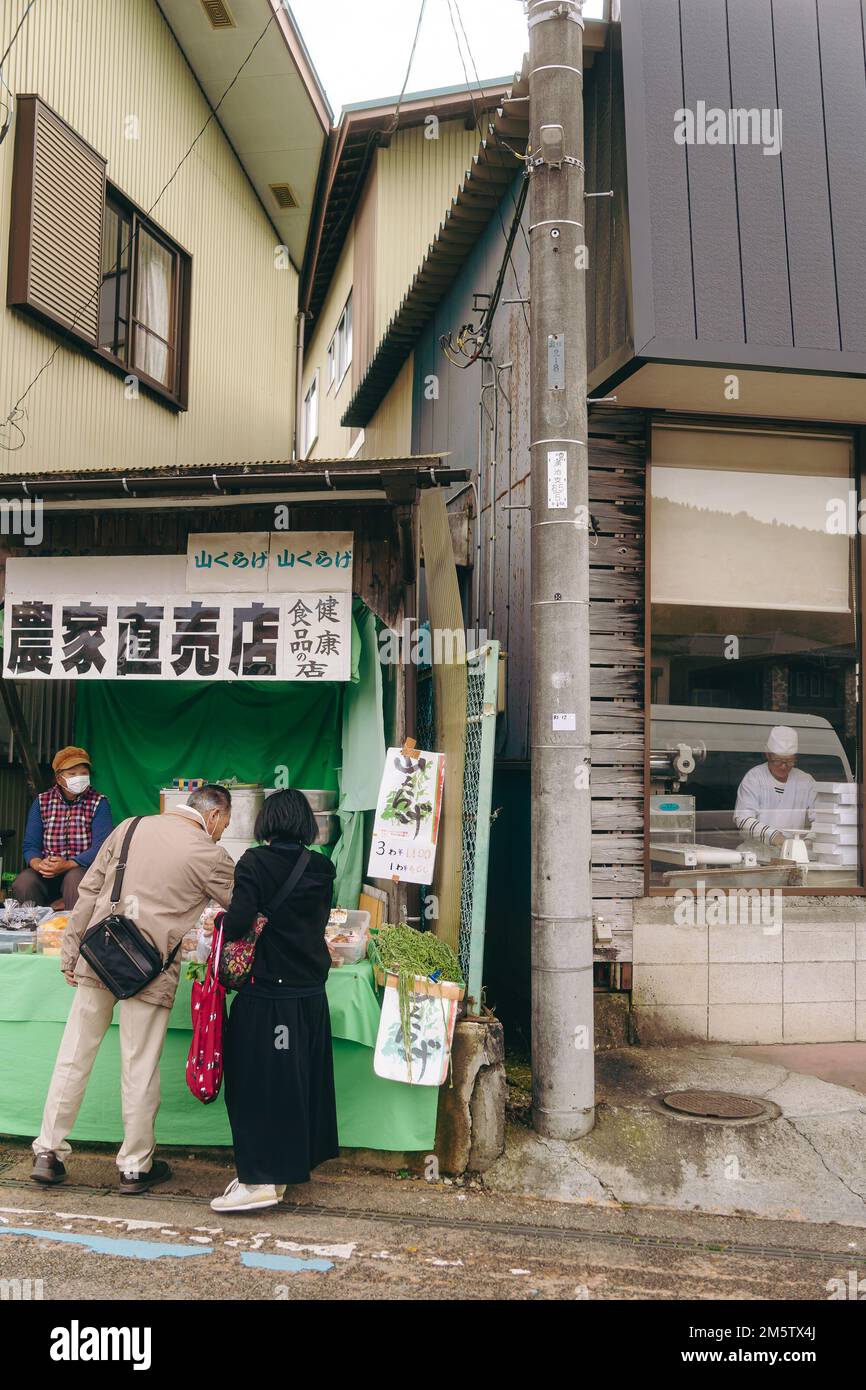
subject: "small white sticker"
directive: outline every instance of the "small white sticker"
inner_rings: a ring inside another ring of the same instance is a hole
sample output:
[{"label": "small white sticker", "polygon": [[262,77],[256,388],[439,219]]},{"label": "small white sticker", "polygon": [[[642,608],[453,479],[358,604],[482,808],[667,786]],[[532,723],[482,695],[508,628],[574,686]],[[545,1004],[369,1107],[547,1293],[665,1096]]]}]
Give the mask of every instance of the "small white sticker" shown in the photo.
[{"label": "small white sticker", "polygon": [[554,713],[552,719],[553,732],[568,732],[576,730],[576,715],[573,711],[569,713]]},{"label": "small white sticker", "polygon": [[568,506],[567,487],[567,451],[548,451],[547,457],[548,463],[548,509],[564,509]]}]

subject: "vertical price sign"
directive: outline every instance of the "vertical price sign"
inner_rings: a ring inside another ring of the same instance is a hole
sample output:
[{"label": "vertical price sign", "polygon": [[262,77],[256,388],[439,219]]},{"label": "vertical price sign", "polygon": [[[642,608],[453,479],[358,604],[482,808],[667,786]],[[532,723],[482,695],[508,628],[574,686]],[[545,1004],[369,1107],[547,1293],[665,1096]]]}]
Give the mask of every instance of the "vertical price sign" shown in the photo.
[{"label": "vertical price sign", "polygon": [[370,877],[430,885],[433,880],[444,780],[444,754],[413,749],[388,748],[378,798],[368,869]]}]

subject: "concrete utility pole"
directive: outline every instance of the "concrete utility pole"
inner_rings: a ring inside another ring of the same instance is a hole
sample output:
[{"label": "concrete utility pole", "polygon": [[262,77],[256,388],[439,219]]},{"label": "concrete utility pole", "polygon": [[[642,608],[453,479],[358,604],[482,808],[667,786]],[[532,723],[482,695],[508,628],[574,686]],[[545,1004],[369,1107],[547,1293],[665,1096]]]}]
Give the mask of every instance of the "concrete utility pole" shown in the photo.
[{"label": "concrete utility pole", "polygon": [[530,74],[531,491],[532,645],[532,1027],[533,1125],[541,1135],[562,1139],[580,1138],[594,1127],[593,948],[591,863],[588,453],[587,438],[582,64],[583,24],[581,0],[529,0]]}]

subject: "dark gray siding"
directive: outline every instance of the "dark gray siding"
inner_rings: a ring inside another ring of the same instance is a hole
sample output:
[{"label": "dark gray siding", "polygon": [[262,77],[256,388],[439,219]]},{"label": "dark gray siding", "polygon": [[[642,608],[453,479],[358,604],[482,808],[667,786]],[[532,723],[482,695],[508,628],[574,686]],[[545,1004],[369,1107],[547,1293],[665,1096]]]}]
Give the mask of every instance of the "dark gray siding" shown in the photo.
[{"label": "dark gray siding", "polygon": [[586,192],[592,193],[613,191],[613,198],[587,198],[585,206],[585,239],[589,255],[586,281],[587,313],[587,360],[589,380],[607,375],[606,367],[631,354],[633,346],[630,319],[627,177],[621,55],[618,26],[611,26],[608,45],[584,75]]},{"label": "dark gray siding", "polygon": [[[621,0],[635,346],[639,357],[866,375],[866,49],[866,0]],[[766,156],[759,144],[676,144],[674,115],[680,107],[695,111],[700,101],[709,109],[781,110],[782,154]]]}]

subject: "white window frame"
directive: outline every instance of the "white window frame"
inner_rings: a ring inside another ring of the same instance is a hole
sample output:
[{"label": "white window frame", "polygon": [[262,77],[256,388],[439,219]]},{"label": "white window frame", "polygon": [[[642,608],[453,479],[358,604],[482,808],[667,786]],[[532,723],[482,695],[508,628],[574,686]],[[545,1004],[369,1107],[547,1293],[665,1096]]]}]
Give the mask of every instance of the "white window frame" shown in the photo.
[{"label": "white window frame", "polygon": [[327,351],[327,368],[328,392],[333,387],[336,377],[336,334],[332,338]]},{"label": "white window frame", "polygon": [[318,439],[319,404],[319,371],[316,370],[309,387],[304,397],[303,408],[303,459],[308,458],[311,451]]},{"label": "white window frame", "polygon": [[353,339],[352,334],[353,317],[352,310],[352,293],[351,290],[328,348],[328,390],[336,383],[336,391],[338,392],[352,362]]}]

